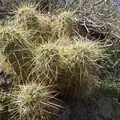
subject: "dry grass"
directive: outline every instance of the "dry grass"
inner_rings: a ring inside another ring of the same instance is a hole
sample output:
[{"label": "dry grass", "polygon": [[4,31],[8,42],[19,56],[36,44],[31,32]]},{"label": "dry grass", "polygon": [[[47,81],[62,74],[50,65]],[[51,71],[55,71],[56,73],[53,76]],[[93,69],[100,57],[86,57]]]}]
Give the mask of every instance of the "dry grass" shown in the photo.
[{"label": "dry grass", "polygon": [[62,106],[57,105],[54,101],[55,101],[54,95],[51,94],[54,94],[54,91],[51,90],[49,86],[47,87],[44,86],[39,83],[39,84],[34,83],[30,83],[25,85],[20,85],[15,88],[12,94],[12,103],[14,106],[13,108],[13,105],[10,111],[11,111],[11,120],[51,120],[54,118],[50,117],[55,115],[55,111],[56,111]]},{"label": "dry grass", "polygon": [[[96,84],[98,79],[97,70],[98,65],[97,67],[96,61],[101,58],[103,54],[103,50],[100,47],[98,43],[90,41],[81,41],[73,44],[65,45],[48,44],[42,45],[38,48],[36,50],[34,53],[35,53],[34,62],[36,63],[36,67],[34,68],[34,72],[36,72],[38,76],[38,78],[40,78],[46,82],[48,84],[58,84],[58,88],[60,88],[60,90],[65,91],[62,93],[64,94],[68,93],[72,94],[72,92],[80,95],[85,94],[91,91],[91,89],[95,87],[95,83]],[[63,93],[65,92],[66,90],[66,93]]]}]

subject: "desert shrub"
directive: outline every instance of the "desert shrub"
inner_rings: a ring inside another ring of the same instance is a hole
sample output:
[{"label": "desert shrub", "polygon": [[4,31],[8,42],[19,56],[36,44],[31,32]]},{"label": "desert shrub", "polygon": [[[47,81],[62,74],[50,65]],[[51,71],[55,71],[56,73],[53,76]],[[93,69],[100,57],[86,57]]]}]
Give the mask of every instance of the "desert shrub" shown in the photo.
[{"label": "desert shrub", "polygon": [[[87,23],[90,24],[88,23],[92,24],[87,27],[90,30],[95,29],[95,32],[99,31],[99,27],[95,26],[97,25],[104,29],[107,25],[109,25],[108,30],[104,31],[107,33],[105,37],[105,43],[107,50],[106,49],[106,54],[108,54],[108,57],[106,58],[100,63],[103,67],[103,69],[101,69],[101,79],[106,81],[107,79],[111,79],[111,81],[118,81],[120,80],[119,75],[120,71],[119,60],[120,49],[119,46],[120,44],[119,39],[120,34],[119,27],[119,7],[118,1],[115,0],[114,2],[113,0],[101,1],[99,2],[95,0],[82,0],[84,1],[79,1],[80,5],[79,3],[79,20],[82,21],[86,20],[86,25]],[[102,42],[103,44],[103,41]]]},{"label": "desert shrub", "polygon": [[[107,81],[102,82],[100,89],[101,93],[106,96],[108,97],[115,98],[118,100],[119,100],[120,100],[119,96],[120,98],[120,87],[119,83],[116,83],[110,80],[105,80]],[[119,101],[119,102],[120,102],[120,101]]]},{"label": "desert shrub", "polygon": [[44,86],[40,84],[33,83],[29,83],[27,84],[22,85],[18,85],[18,87],[13,90],[11,98],[12,106],[10,107],[11,115],[11,119],[15,119],[16,120],[20,119],[25,120],[39,120],[37,119],[44,120],[50,120],[54,118],[50,116],[54,116],[56,113],[56,111],[62,106],[57,105],[54,101],[55,101],[54,95],[51,94],[54,94],[54,91],[51,90],[49,86]]},{"label": "desert shrub", "polygon": [[18,28],[23,32],[21,32],[23,36],[27,38],[27,39],[30,43],[34,43],[35,47],[38,43],[43,43],[48,40],[51,34],[50,25],[51,20],[49,16],[48,18],[48,15],[47,15],[40,13],[37,11],[35,6],[34,5],[24,4],[19,7],[18,8],[15,13],[15,22],[17,27],[18,25]]},{"label": "desert shrub", "polygon": [[103,51],[98,44],[99,43],[87,41],[81,41],[83,42],[78,42],[73,44],[65,45],[48,44],[42,45],[38,48],[36,48],[35,54],[34,61],[36,64],[35,69],[34,67],[34,72],[38,72],[38,78],[42,78],[42,80],[46,81],[47,84],[58,84],[58,89],[60,89],[61,90],[63,94],[68,94],[77,93],[82,95],[83,93],[84,95],[89,92],[90,92],[95,85],[98,79],[97,71],[97,67],[98,67],[96,63],[97,59],[101,59],[99,58],[102,57],[103,54],[102,53]]},{"label": "desert shrub", "polygon": [[119,45],[120,47],[120,42],[118,37],[114,36],[112,36],[112,38],[107,39],[104,44],[105,44],[106,48],[106,53],[107,57],[102,61],[100,63],[103,67],[101,70],[101,79],[106,81],[107,79],[110,80],[112,81],[110,82],[117,81],[117,83],[120,79],[119,75],[120,71],[120,63],[119,65],[120,61],[120,49]]},{"label": "desert shrub", "polygon": [[103,67],[101,69],[101,76],[100,74],[101,79],[106,81],[106,79],[110,79],[109,80],[118,82],[120,79],[119,72],[120,74],[120,68],[119,70],[120,67],[119,62],[120,64],[119,57],[119,53],[115,52],[116,53],[110,53],[112,54],[105,53],[108,54],[108,57],[106,58],[102,61],[100,63]]}]

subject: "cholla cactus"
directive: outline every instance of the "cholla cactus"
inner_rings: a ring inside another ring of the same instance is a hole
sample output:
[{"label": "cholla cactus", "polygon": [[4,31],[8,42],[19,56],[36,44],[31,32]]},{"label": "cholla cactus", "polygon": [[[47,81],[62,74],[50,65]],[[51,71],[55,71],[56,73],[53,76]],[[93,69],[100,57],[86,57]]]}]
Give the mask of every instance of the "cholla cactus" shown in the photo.
[{"label": "cholla cactus", "polygon": [[52,95],[54,92],[50,90],[49,86],[47,87],[44,86],[40,84],[32,83],[31,84],[21,85],[18,86],[18,89],[15,89],[12,94],[12,102],[14,106],[11,110],[12,119],[19,120],[52,120],[53,118],[51,116],[55,115],[55,111],[57,111],[60,106],[55,103],[54,102],[54,95]]},{"label": "cholla cactus", "polygon": [[35,72],[36,71],[37,72],[39,76],[38,78],[40,78],[47,82],[45,83],[53,84],[57,84],[60,89],[60,91],[64,91],[62,93],[67,95],[68,94],[76,93],[77,94],[85,95],[89,93],[91,93],[92,88],[94,88],[97,82],[98,78],[96,63],[97,59],[101,59],[102,55],[103,55],[103,51],[100,47],[98,43],[91,41],[81,41],[83,42],[79,42],[72,44],[67,45],[63,45],[49,44],[41,45],[41,47],[36,49],[34,60],[36,64],[34,71]]},{"label": "cholla cactus", "polygon": [[25,41],[27,40],[23,38],[19,32],[19,31],[15,26],[11,26],[11,24],[7,24],[3,26],[2,25],[0,32],[0,44],[1,54],[0,52],[1,58],[1,62],[0,60],[1,67],[8,71],[8,72],[17,73],[17,75],[22,77],[22,79],[28,79],[25,77],[27,77],[29,73],[28,74],[28,69],[29,69],[32,62],[31,63],[32,59],[32,54],[29,48],[30,45],[29,42]]},{"label": "cholla cactus", "polygon": [[28,48],[30,47],[25,46],[27,45],[23,43],[25,42],[21,43],[20,44],[19,40],[14,40],[16,41],[12,41],[7,44],[4,50],[4,55],[5,55],[8,62],[9,63],[10,63],[16,74],[20,77],[19,80],[27,80],[27,75],[28,77],[30,70],[31,72],[32,66],[32,53],[30,49]]},{"label": "cholla cactus", "polygon": [[[4,28],[0,31],[0,39],[1,43],[4,43],[4,45],[1,44],[1,57],[2,55],[4,59],[2,59],[1,63],[4,69],[5,65],[9,66],[9,68],[6,68],[12,71],[13,69],[15,73],[17,73],[18,76],[22,76],[25,80],[28,74],[28,69],[29,69],[31,64],[32,54],[30,51],[29,46],[28,48],[29,44],[25,39],[21,38],[23,37],[19,34],[19,31],[13,27],[9,26]],[[6,63],[5,61],[6,59]]]},{"label": "cholla cactus", "polygon": [[63,12],[62,12],[58,15],[57,15],[53,21],[52,26],[52,31],[55,37],[60,38],[61,36],[64,37],[62,36],[67,36],[71,38],[72,34],[72,30],[73,16],[73,12],[69,11],[65,11]]},{"label": "cholla cactus", "polygon": [[39,43],[43,43],[48,40],[51,34],[51,30],[50,25],[51,19],[46,15],[42,15],[44,14],[40,13],[37,11],[35,6],[34,5],[24,4],[20,6],[15,13],[15,22],[19,29],[21,29],[22,33],[22,36],[23,34],[25,38],[26,37],[28,41],[34,43],[34,45],[37,45]]},{"label": "cholla cactus", "polygon": [[33,72],[37,73],[37,77],[38,76],[37,78],[40,78],[46,82],[47,84],[51,84],[55,82],[52,82],[57,78],[57,74],[59,69],[59,66],[61,62],[60,62],[61,60],[60,55],[58,49],[57,49],[55,44],[46,44],[42,45],[39,47],[35,49],[34,54],[34,62],[35,66],[33,70]]},{"label": "cholla cactus", "polygon": [[[15,15],[16,21],[17,23],[21,24],[24,28],[28,30],[31,29],[31,25],[32,27],[36,27],[38,22],[37,20],[38,20],[36,15],[37,13],[35,9],[35,7],[31,6],[29,7],[25,5],[19,8],[18,9],[16,12],[16,17]],[[34,24],[34,26],[32,25],[30,24]]]},{"label": "cholla cactus", "polygon": [[68,88],[67,93],[69,94],[66,94],[71,96],[72,92],[73,94],[78,96],[78,94],[82,95],[79,97],[83,97],[87,95],[91,94],[93,88],[97,85],[97,81],[99,80],[98,73],[98,67],[96,61],[102,58],[103,56],[103,50],[97,42],[89,41],[80,41],[75,44],[71,44],[71,45],[65,47],[61,47],[61,49],[60,51],[63,58],[64,62],[66,66],[65,75],[66,73],[65,80],[65,84],[69,86],[66,87]]},{"label": "cholla cactus", "polygon": [[[12,27],[8,24],[4,24],[6,25],[0,25],[0,29],[1,27],[0,32],[0,49],[3,50],[8,42],[14,40],[12,39],[16,37],[16,34]],[[14,33],[15,33],[15,34],[14,35]]]}]

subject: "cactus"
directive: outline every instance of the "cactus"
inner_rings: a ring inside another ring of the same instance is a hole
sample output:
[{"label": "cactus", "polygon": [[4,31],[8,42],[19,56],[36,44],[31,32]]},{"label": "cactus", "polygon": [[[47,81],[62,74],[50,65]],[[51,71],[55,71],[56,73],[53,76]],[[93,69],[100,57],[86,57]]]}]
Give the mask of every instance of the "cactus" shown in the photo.
[{"label": "cactus", "polygon": [[60,38],[62,36],[63,37],[64,36],[68,36],[70,39],[72,37],[72,33],[73,21],[73,13],[70,11],[65,11],[63,12],[62,12],[55,17],[52,23],[52,32],[54,35],[55,39],[58,38]]},{"label": "cactus", "polygon": [[26,5],[22,5],[16,10],[15,15],[15,20],[14,18],[15,23],[22,32],[22,35],[27,38],[27,39],[30,43],[35,45],[36,46],[40,43],[45,43],[43,42],[48,41],[51,35],[51,29],[50,24],[51,20],[49,16],[48,18],[48,15],[43,15],[45,14],[40,13],[37,11],[35,6],[34,5],[24,4]]},{"label": "cactus", "polygon": [[16,73],[20,78],[20,80],[27,80],[27,75],[28,77],[30,70],[31,72],[32,64],[32,53],[28,47],[26,47],[26,44],[22,44],[18,41],[17,40],[9,42],[7,46],[5,48],[4,53],[7,59],[13,68]]},{"label": "cactus", "polygon": [[45,81],[49,84],[57,84],[58,86],[57,90],[58,89],[60,88],[61,93],[66,94],[72,94],[72,91],[75,96],[75,90],[77,94],[85,95],[89,93],[91,93],[92,88],[94,88],[96,84],[98,79],[97,68],[98,67],[96,62],[98,58],[100,60],[103,54],[103,51],[100,47],[98,43],[91,41],[83,41],[72,44],[66,45],[62,45],[48,44],[42,45],[38,48],[36,50],[35,54],[34,61],[36,64],[35,69],[34,67],[34,72],[38,73],[39,78],[40,78]]},{"label": "cactus", "polygon": [[58,110],[60,106],[53,102],[55,101],[54,95],[51,94],[55,93],[49,88],[51,87],[47,86],[46,87],[40,84],[34,83],[28,83],[30,84],[20,85],[17,87],[18,88],[14,90],[12,94],[12,101],[13,105],[11,109],[11,118],[16,120],[20,119],[21,120],[52,120],[51,116],[54,116],[56,111]]}]

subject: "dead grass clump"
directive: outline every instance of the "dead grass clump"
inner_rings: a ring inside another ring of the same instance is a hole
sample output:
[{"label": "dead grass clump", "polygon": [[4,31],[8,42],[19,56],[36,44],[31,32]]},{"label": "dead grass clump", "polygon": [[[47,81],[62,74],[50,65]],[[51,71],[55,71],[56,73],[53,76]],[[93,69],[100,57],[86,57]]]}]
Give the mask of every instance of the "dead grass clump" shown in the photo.
[{"label": "dead grass clump", "polygon": [[35,6],[34,5],[24,4],[22,5],[17,9],[15,17],[15,21],[16,25],[24,32],[22,34],[26,37],[27,37],[28,40],[36,45],[39,43],[43,43],[48,40],[51,34],[50,21],[51,23],[50,17],[46,16],[48,15],[42,15],[44,14],[40,13],[37,11]]},{"label": "dead grass clump", "polygon": [[12,119],[19,120],[17,119],[24,120],[49,120],[54,119],[51,116],[55,115],[55,111],[59,109],[60,106],[55,103],[54,104],[55,96],[51,94],[55,93],[51,90],[50,91],[50,87],[45,86],[47,87],[40,85],[42,84],[31,83],[30,85],[30,83],[26,85],[19,85],[16,90],[16,87],[12,94],[12,104],[15,106],[13,107],[12,105],[11,111],[11,119],[14,120]]},{"label": "dead grass clump", "polygon": [[62,36],[67,36],[71,38],[72,34],[72,28],[73,24],[72,26],[73,20],[73,12],[69,11],[66,11],[62,12],[54,18],[52,25],[52,32],[55,37],[56,38],[60,38],[61,36],[64,37]]},{"label": "dead grass clump", "polygon": [[83,42],[78,42],[75,44],[65,45],[61,45],[51,44],[43,45],[34,53],[36,54],[34,59],[36,63],[36,67],[35,67],[34,71],[39,71],[39,75],[38,78],[41,77],[42,79],[43,80],[50,84],[52,83],[58,84],[58,88],[62,91],[64,91],[63,94],[70,94],[71,96],[72,92],[75,96],[75,93],[83,95],[87,94],[94,88],[96,84],[98,79],[97,70],[98,65],[97,67],[96,61],[101,58],[103,54],[102,55],[103,50],[100,47],[98,43],[89,41],[81,41]]}]

